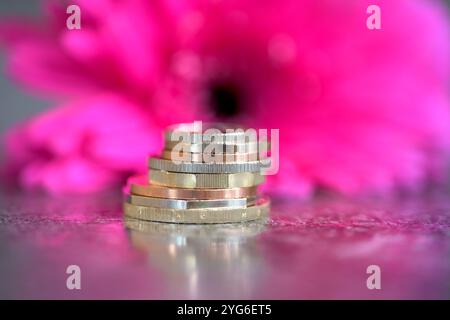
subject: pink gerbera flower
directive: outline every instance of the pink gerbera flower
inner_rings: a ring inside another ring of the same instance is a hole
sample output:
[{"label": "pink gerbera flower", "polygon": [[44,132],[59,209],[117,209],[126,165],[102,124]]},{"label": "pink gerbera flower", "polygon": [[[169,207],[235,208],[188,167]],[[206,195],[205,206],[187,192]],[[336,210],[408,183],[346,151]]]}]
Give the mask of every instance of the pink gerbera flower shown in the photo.
[{"label": "pink gerbera flower", "polygon": [[126,174],[144,171],[147,152],[157,152],[160,147],[160,130],[168,124],[193,120],[214,120],[238,122],[257,128],[279,128],[281,140],[280,173],[270,180],[276,191],[303,194],[322,188],[348,193],[389,190],[394,186],[419,186],[432,171],[446,162],[449,148],[450,124],[448,88],[449,80],[449,29],[443,8],[437,1],[421,0],[377,1],[382,11],[382,30],[368,30],[366,25],[368,1],[255,1],[145,1],[79,0],[82,16],[82,30],[67,30],[65,6],[52,2],[46,6],[47,20],[38,24],[18,22],[4,23],[1,33],[9,55],[8,69],[12,76],[28,88],[63,99],[64,106],[13,131],[9,136],[8,159],[23,186],[41,187],[53,191],[97,190],[122,180]]}]

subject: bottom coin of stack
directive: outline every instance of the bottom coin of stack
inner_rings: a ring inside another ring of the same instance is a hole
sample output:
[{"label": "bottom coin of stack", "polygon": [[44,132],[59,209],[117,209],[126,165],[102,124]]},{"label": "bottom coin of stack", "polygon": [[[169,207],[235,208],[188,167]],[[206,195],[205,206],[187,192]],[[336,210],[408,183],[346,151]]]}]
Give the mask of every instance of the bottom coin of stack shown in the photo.
[{"label": "bottom coin of stack", "polygon": [[[130,179],[124,205],[124,212],[126,216],[137,219],[160,222],[205,224],[206,223],[234,223],[255,220],[267,217],[269,212],[270,203],[268,199],[259,195],[256,187],[263,182],[265,177],[261,175],[262,169],[271,160],[267,158],[260,159],[254,149],[249,147],[257,145],[257,140],[253,138],[241,143],[236,138],[245,138],[245,131],[240,131],[223,124],[209,124],[205,131],[191,124],[180,124],[168,128],[165,133],[165,146],[160,157],[151,157],[149,161],[149,177],[135,177]],[[205,161],[209,147],[204,142],[204,138],[211,137],[207,130],[212,128],[221,128],[216,131],[222,142],[213,144],[216,149],[214,155],[220,162]],[[172,137],[184,134],[187,141],[180,143]],[[178,152],[181,145],[183,152]]]}]

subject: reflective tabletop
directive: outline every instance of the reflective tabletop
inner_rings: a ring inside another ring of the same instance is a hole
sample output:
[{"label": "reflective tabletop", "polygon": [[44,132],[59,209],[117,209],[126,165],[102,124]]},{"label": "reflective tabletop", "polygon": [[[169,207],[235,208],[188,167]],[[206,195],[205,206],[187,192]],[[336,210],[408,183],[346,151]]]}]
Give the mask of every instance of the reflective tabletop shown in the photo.
[{"label": "reflective tabletop", "polygon": [[[292,199],[274,198],[269,221],[240,224],[208,225],[189,225],[152,223],[123,218],[121,209],[123,197],[117,191],[93,195],[56,197],[34,194],[2,193],[0,217],[0,298],[7,299],[29,298],[36,299],[56,298],[61,299],[284,299],[384,299],[450,298],[450,198],[447,193],[431,193],[419,196],[398,198],[347,199],[325,195],[306,201]],[[70,276],[68,266],[79,266],[80,289],[69,290],[67,283]],[[377,281],[379,287],[373,288],[373,281]]]}]

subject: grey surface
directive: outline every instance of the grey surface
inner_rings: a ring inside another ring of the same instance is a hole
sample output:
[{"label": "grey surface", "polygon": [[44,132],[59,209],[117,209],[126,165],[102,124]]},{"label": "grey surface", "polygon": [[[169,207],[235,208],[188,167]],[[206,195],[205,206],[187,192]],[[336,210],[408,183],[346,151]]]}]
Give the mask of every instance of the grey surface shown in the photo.
[{"label": "grey surface", "polygon": [[46,109],[51,103],[33,97],[22,90],[9,79],[5,77],[4,66],[4,60],[0,64],[2,72],[0,78],[0,135],[13,125],[25,120],[38,113]]},{"label": "grey surface", "polygon": [[[29,94],[10,79],[6,73],[5,66],[5,54],[1,48],[0,51],[0,136],[11,126],[32,116],[40,112],[50,105],[50,103]],[[0,0],[0,20],[4,17],[11,17],[21,15],[33,16],[39,13],[38,1],[34,0]]]},{"label": "grey surface", "polygon": [[[450,298],[450,204],[447,194],[418,196],[412,199],[394,199],[350,200],[327,197],[305,202],[290,200],[273,199],[271,219],[268,224],[254,223],[215,225],[186,225],[142,222],[135,220],[123,220],[121,210],[121,195],[117,193],[58,198],[23,194],[0,195],[0,298],[59,298],[68,299],[91,298],[185,299],[295,299],[332,298],[392,299]],[[66,268],[75,264],[81,268],[81,290],[69,290],[66,286],[67,277]],[[381,290],[367,289],[367,267],[375,264],[381,269]]]},{"label": "grey surface", "polygon": [[16,14],[36,15],[39,11],[39,0],[2,0],[0,3],[0,15],[5,16]]}]

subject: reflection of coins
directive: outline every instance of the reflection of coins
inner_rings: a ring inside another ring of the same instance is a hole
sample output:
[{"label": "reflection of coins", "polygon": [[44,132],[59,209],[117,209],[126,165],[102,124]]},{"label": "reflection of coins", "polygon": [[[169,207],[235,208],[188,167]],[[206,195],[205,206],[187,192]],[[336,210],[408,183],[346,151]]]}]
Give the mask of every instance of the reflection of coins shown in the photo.
[{"label": "reflection of coins", "polygon": [[143,196],[129,195],[128,198],[128,202],[133,205],[159,208],[178,209],[189,209],[212,208],[221,208],[225,207],[232,208],[244,208],[255,204],[256,197],[247,198],[227,199],[194,200],[176,199],[168,199],[147,197]]},{"label": "reflection of coins", "polygon": [[149,175],[150,183],[163,186],[179,188],[229,188],[250,187],[255,186],[265,181],[265,176],[255,173],[246,172],[229,174],[208,174],[186,173],[179,173],[156,170],[150,170]]},{"label": "reflection of coins", "polygon": [[180,199],[222,199],[243,198],[256,196],[257,188],[253,187],[214,189],[194,189],[172,188],[150,184],[143,182],[135,181],[130,184],[130,191],[132,194],[150,197]]},{"label": "reflection of coins", "polygon": [[163,170],[163,171],[187,173],[219,174],[227,173],[258,172],[270,162],[270,159],[264,159],[260,161],[224,163],[197,163],[193,162],[187,163],[188,162],[174,163],[173,161],[151,157],[149,160],[149,165],[150,169]]},{"label": "reflection of coins", "polygon": [[124,203],[124,211],[126,216],[133,218],[150,221],[180,223],[196,223],[200,224],[221,223],[228,223],[244,221],[249,221],[267,217],[270,205],[270,201],[264,197],[258,200],[256,205],[245,208],[222,208],[200,209],[192,209],[180,210],[164,208],[159,208],[133,205],[127,202]]},{"label": "reflection of coins", "polygon": [[162,158],[168,160],[184,161],[189,162],[201,162],[199,163],[210,161],[216,163],[230,163],[235,162],[254,161],[258,161],[259,157],[258,153],[243,153],[217,154],[209,155],[202,153],[194,153],[190,152],[186,153],[182,152],[176,152],[168,150],[164,150],[162,154]]}]

